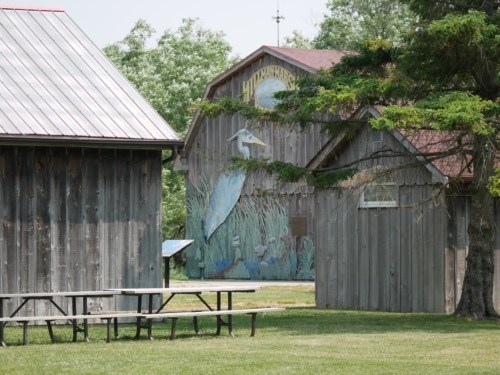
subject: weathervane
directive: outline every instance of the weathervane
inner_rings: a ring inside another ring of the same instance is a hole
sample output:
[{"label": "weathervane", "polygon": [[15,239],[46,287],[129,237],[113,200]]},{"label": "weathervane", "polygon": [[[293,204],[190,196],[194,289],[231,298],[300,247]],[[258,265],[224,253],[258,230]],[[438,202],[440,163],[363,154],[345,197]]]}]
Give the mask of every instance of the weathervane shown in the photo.
[{"label": "weathervane", "polygon": [[275,20],[276,20],[277,26],[277,45],[279,48],[279,25],[280,21],[285,19],[285,17],[279,15],[279,1],[277,4],[277,15],[276,17],[272,16],[272,19]]}]

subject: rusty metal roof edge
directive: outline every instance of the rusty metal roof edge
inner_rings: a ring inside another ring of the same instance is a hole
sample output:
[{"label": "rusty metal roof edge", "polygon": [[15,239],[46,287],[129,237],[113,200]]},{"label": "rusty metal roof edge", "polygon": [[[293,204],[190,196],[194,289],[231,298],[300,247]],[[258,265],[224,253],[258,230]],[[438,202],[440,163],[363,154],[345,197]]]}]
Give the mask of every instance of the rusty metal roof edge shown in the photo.
[{"label": "rusty metal roof edge", "polygon": [[4,145],[39,146],[75,147],[106,148],[125,148],[148,149],[167,149],[175,147],[180,149],[184,147],[184,140],[151,140],[129,139],[115,138],[117,139],[103,138],[65,137],[56,137],[26,136],[16,136],[0,135],[0,145]]}]

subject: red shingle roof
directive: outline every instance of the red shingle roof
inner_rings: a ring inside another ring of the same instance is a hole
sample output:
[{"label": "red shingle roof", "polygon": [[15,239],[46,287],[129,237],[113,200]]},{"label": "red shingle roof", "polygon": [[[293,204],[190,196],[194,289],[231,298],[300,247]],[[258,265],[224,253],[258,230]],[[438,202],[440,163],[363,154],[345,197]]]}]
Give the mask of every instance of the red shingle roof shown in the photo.
[{"label": "red shingle roof", "polygon": [[[443,152],[457,145],[456,134],[447,132],[440,132],[433,130],[419,130],[410,134],[400,131],[401,134],[417,149],[423,153],[430,153]],[[465,181],[471,181],[473,176],[472,166],[461,173],[460,173],[471,159],[462,157],[461,155],[454,155],[437,160],[432,163],[441,173],[447,177],[455,177],[459,176]]]},{"label": "red shingle roof", "polygon": [[315,70],[322,68],[327,69],[331,67],[332,63],[339,63],[341,58],[350,53],[348,52],[329,50],[318,50],[306,49],[288,48],[268,46],[263,46],[282,56],[307,66]]}]

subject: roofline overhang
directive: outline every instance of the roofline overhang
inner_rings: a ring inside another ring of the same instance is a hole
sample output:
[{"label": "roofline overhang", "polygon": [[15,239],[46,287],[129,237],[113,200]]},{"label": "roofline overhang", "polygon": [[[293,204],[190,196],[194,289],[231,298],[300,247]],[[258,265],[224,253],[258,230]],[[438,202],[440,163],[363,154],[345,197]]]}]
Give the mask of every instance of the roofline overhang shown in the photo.
[{"label": "roofline overhang", "polygon": [[[208,83],[201,100],[202,101],[206,100],[208,97],[212,96],[216,86],[233,75],[244,69],[249,64],[257,60],[266,54],[270,54],[302,69],[312,74],[317,73],[317,70],[279,53],[265,46],[263,46],[258,49],[231,67]],[[185,152],[188,153],[194,141],[193,135],[196,134],[199,127],[204,116],[197,110],[190,125],[185,137]]]},{"label": "roofline overhang", "polygon": [[38,136],[0,135],[0,145],[33,146],[73,147],[124,149],[155,149],[159,150],[176,148],[181,150],[184,146],[184,141],[180,140],[155,140],[133,139],[107,138],[68,137]]}]

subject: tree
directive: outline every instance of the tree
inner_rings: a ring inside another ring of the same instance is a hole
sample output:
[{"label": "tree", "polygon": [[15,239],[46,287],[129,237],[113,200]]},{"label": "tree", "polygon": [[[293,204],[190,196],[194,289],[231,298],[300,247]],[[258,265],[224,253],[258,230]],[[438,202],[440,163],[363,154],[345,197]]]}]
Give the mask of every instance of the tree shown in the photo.
[{"label": "tree", "polygon": [[[182,138],[185,134],[193,115],[193,103],[202,96],[205,88],[209,81],[228,68],[236,61],[238,57],[230,57],[231,47],[224,39],[224,33],[203,28],[198,19],[185,19],[177,31],[166,30],[157,42],[156,46],[150,48],[146,45],[154,32],[153,28],[143,20],[139,20],[125,38],[118,42],[105,47],[104,51],[107,56],[136,87],[141,93]],[[171,165],[163,166],[163,239],[184,237],[185,232],[185,191],[184,176],[182,172],[174,172]],[[166,151],[164,158],[170,155]]]},{"label": "tree", "polygon": [[393,41],[398,44],[403,34],[414,20],[415,16],[406,5],[390,0],[328,0],[326,5],[329,13],[324,15],[322,21],[316,24],[319,31],[317,36],[312,40],[307,39],[298,31],[294,31],[292,37],[285,37],[285,46],[299,48],[346,50],[356,51],[361,48],[365,40],[381,39]]},{"label": "tree", "polygon": [[[321,123],[325,132],[333,136],[354,134],[362,125],[376,129],[398,130],[410,137],[417,137],[426,131],[440,134],[440,143],[432,145],[431,150],[425,147],[412,154],[421,164],[450,160],[460,161],[458,175],[449,181],[448,185],[460,181],[460,174],[473,170],[472,182],[469,187],[472,201],[468,231],[470,242],[462,294],[455,315],[476,318],[499,317],[493,306],[493,248],[495,231],[493,195],[499,196],[500,170],[495,168],[499,152],[500,112],[500,86],[498,80],[500,69],[500,25],[499,2],[491,0],[400,0],[401,7],[406,4],[419,18],[398,45],[379,39],[365,41],[359,54],[344,57],[340,63],[314,77],[302,77],[297,80],[298,90],[274,94],[283,101],[272,111],[265,111],[225,98],[215,103],[204,102],[200,107],[208,116],[238,112],[247,118],[272,121],[301,128],[311,123]],[[352,165],[337,166],[333,169],[310,170],[293,166],[286,163],[249,160],[247,164],[240,161],[241,166],[259,166],[278,174],[278,180],[291,181],[303,178],[320,187],[338,187],[340,182],[357,172]],[[382,107],[380,117],[368,121],[356,119],[340,120],[336,113],[351,114],[358,108],[373,105]],[[388,151],[369,156],[375,158],[402,157],[399,153]],[[330,114],[327,120],[320,120],[317,113]],[[397,169],[410,166],[401,165]]]}]

